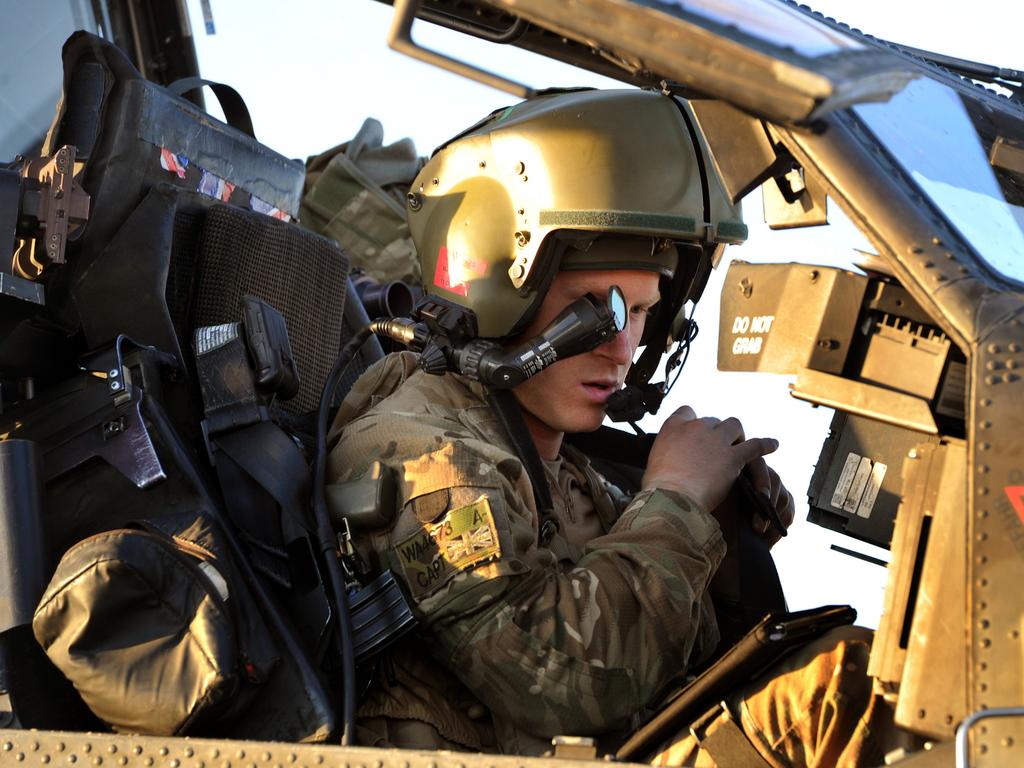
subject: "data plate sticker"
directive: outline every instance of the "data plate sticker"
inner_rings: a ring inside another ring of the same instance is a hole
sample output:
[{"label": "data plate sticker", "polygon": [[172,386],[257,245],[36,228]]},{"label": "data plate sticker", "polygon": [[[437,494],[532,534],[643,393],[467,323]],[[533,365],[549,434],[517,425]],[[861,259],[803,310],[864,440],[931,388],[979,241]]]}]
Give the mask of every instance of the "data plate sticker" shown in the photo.
[{"label": "data plate sticker", "polygon": [[857,507],[857,515],[864,518],[870,517],[887,469],[887,465],[880,462],[873,462],[868,480],[866,484],[859,504]]},{"label": "data plate sticker", "polygon": [[861,456],[851,452],[847,458],[831,500],[831,505],[838,509],[842,509],[849,493],[855,475],[861,461]]},{"label": "data plate sticker", "polygon": [[470,504],[450,510],[439,520],[397,543],[395,549],[406,581],[415,599],[423,598],[436,591],[458,573],[479,563],[500,557],[500,544],[492,513],[485,495]]},{"label": "data plate sticker", "polygon": [[846,500],[843,505],[843,509],[847,512],[851,514],[855,512],[865,489],[870,476],[872,463],[870,459],[863,457],[858,465]]},{"label": "data plate sticker", "polygon": [[887,470],[887,465],[851,452],[848,455],[831,499],[831,507],[865,518],[870,517]]}]

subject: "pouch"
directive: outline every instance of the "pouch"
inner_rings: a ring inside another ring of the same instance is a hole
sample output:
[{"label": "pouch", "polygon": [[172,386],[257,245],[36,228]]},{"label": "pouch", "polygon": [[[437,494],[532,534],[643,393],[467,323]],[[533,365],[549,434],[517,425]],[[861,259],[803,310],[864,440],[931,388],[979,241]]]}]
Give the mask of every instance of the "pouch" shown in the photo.
[{"label": "pouch", "polygon": [[91,536],[72,546],[61,560],[33,617],[33,633],[52,662],[74,685],[93,713],[117,730],[159,735],[208,734],[215,726],[220,731],[246,709],[279,660],[264,623],[221,543],[219,529],[208,519],[190,512],[174,516],[138,521],[137,527],[117,529]]}]

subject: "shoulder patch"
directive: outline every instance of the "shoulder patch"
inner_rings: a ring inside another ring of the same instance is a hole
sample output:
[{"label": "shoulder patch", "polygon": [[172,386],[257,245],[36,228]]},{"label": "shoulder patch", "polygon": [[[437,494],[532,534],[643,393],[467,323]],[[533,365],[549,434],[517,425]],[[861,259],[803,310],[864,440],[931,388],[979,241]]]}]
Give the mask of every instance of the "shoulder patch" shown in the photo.
[{"label": "shoulder patch", "polygon": [[435,592],[457,574],[479,563],[501,557],[501,548],[492,512],[486,496],[482,495],[470,504],[450,510],[435,523],[424,525],[421,530],[395,543],[394,550],[406,581],[414,598],[419,599]]}]

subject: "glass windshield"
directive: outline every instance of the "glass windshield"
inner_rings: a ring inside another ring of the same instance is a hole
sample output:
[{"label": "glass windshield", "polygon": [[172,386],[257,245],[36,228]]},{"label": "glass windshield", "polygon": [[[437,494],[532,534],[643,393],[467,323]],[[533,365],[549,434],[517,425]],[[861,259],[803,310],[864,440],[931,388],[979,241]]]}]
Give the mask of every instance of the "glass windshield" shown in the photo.
[{"label": "glass windshield", "polygon": [[918,78],[885,104],[862,104],[853,109],[989,266],[1007,277],[1024,282],[1024,129],[1021,122],[978,99],[931,80]]},{"label": "glass windshield", "polygon": [[739,30],[749,36],[779,46],[791,49],[804,56],[814,57],[844,50],[863,48],[862,44],[852,38],[815,21],[797,9],[785,5],[774,0],[684,0],[637,0],[637,4],[671,12],[678,9]]},{"label": "glass windshield", "polygon": [[61,47],[65,39],[77,28],[98,32],[102,26],[109,29],[109,22],[105,23],[99,11],[105,12],[106,4],[84,2],[80,0],[54,0],[42,13],[40,4],[11,2],[3,4],[4,29],[0,34],[0,161],[8,161],[18,154],[31,155],[37,153],[46,129],[54,114],[54,105],[61,93]]}]

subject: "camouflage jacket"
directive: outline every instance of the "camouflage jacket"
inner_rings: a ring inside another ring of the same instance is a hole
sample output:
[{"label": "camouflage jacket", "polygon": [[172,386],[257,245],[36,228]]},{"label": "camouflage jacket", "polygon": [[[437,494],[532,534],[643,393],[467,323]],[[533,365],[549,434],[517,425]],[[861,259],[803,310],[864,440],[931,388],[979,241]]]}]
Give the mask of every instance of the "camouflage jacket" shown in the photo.
[{"label": "camouflage jacket", "polygon": [[[359,537],[360,551],[378,567],[391,568],[412,594],[420,622],[420,636],[397,654],[399,668],[391,683],[415,689],[404,696],[388,691],[372,693],[359,714],[425,720],[438,728],[446,739],[477,749],[492,746],[453,711],[452,675],[491,712],[498,746],[504,752],[538,752],[556,734],[602,734],[626,726],[696,659],[712,650],[718,635],[706,587],[726,548],[717,521],[683,495],[651,489],[637,494],[618,515],[595,498],[602,534],[584,543],[572,540],[568,519],[545,547],[538,544],[538,515],[529,478],[478,384],[450,374],[440,377],[418,372],[413,355],[403,352],[377,364],[362,377],[344,403],[332,430],[328,477],[339,482],[361,477],[377,459],[397,472],[400,508],[391,527]],[[402,670],[404,657],[415,668]]]}]

